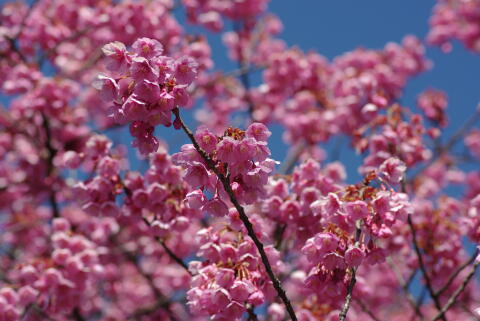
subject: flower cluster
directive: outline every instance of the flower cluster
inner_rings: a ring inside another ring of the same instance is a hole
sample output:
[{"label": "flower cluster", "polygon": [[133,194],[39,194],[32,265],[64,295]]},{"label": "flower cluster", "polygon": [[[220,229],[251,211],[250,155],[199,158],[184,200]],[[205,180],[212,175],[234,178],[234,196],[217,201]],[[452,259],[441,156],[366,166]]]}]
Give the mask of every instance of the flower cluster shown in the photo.
[{"label": "flower cluster", "polygon": [[[229,182],[234,194],[238,201],[244,204],[250,204],[261,198],[265,194],[264,187],[268,181],[269,174],[272,172],[275,162],[268,158],[270,152],[266,142],[271,133],[266,126],[260,123],[253,123],[244,131],[229,127],[220,138],[204,127],[198,129],[195,136],[199,145],[213,163],[215,167],[215,171],[222,174]],[[192,208],[200,208],[216,216],[223,216],[228,214],[228,207],[225,202],[229,200],[229,196],[208,162],[196,151],[192,144],[182,146],[181,152],[174,155],[173,159],[176,164],[184,166],[186,170],[184,178],[196,190],[187,195],[187,200]],[[212,193],[213,197],[208,201],[204,194],[204,190]]]},{"label": "flower cluster", "polygon": [[430,30],[427,39],[430,44],[436,45],[441,47],[443,51],[448,52],[453,48],[450,41],[456,39],[460,41],[469,49],[475,52],[480,52],[480,25],[479,21],[480,15],[480,4],[474,0],[438,0],[433,10],[433,13],[430,19]]},{"label": "flower cluster", "polygon": [[143,177],[137,172],[128,172],[124,180],[124,185],[127,192],[127,196],[124,203],[123,213],[129,215],[133,218],[147,218],[150,222],[151,230],[156,236],[163,237],[174,231],[182,232],[188,229],[192,224],[192,219],[201,217],[201,211],[195,207],[188,207],[184,200],[187,195],[193,188],[181,178],[184,173],[181,167],[173,165],[171,157],[167,153],[166,149],[160,148],[158,151],[150,155],[150,167]]},{"label": "flower cluster", "polygon": [[62,218],[53,220],[53,232],[52,237],[53,249],[50,260],[40,261],[34,261],[30,264],[26,264],[20,268],[17,274],[18,281],[23,286],[16,291],[8,288],[0,289],[0,310],[2,314],[3,320],[19,320],[22,311],[28,310],[30,305],[35,304],[41,306],[47,306],[49,311],[60,312],[70,311],[77,305],[78,301],[89,295],[96,280],[102,277],[104,272],[99,260],[102,249],[82,235],[72,233],[69,221]]},{"label": "flower cluster", "polygon": [[112,110],[112,116],[116,122],[121,124],[130,123],[130,133],[135,138],[133,145],[143,154],[148,154],[157,150],[159,145],[158,139],[153,134],[155,126],[159,124],[171,126],[171,111],[178,106],[188,105],[189,97],[187,89],[196,76],[198,64],[190,57],[182,57],[176,60],[166,56],[162,56],[163,48],[158,41],[147,38],[140,38],[133,43],[131,52],[127,52],[125,45],[119,42],[115,42],[105,45],[102,49],[106,57],[106,67],[111,73],[111,77],[101,74],[97,79],[95,86],[104,100],[113,103]]},{"label": "flower cluster", "polygon": [[[402,108],[398,105],[392,105],[388,110],[387,116],[380,115],[373,120],[369,125],[359,129],[356,131],[354,144],[360,153],[368,149],[369,155],[365,157],[361,171],[363,173],[367,173],[378,168],[384,164],[382,167],[388,171],[386,167],[388,164],[387,160],[393,157],[402,161],[406,166],[410,167],[422,162],[431,158],[432,153],[426,146],[425,141],[427,137],[435,137],[435,132],[430,131],[423,125],[423,119],[420,115],[414,114],[410,115],[408,121],[402,119]],[[399,177],[394,177],[394,183],[399,183]],[[392,173],[386,176],[391,176]]]},{"label": "flower cluster", "polygon": [[[210,228],[199,231],[197,237],[200,247],[198,255],[205,259],[205,262],[196,261],[190,262],[190,269],[195,275],[192,279],[192,288],[187,292],[188,304],[193,313],[212,316],[214,320],[239,320],[248,307],[254,307],[262,304],[275,293],[270,281],[264,269],[256,248],[252,240],[243,238],[242,233],[226,227],[220,230]],[[280,268],[279,254],[272,246],[264,248],[275,270]]]},{"label": "flower cluster", "polygon": [[441,91],[433,89],[429,89],[421,94],[418,98],[417,103],[419,107],[423,112],[428,119],[435,122],[439,124],[439,126],[444,127],[447,125],[447,119],[445,114],[448,102],[447,98],[445,93]]},{"label": "flower cluster", "polygon": [[217,32],[221,31],[224,26],[223,16],[233,20],[249,20],[262,13],[266,10],[266,7],[269,0],[251,0],[237,1],[229,0],[222,3],[214,0],[182,0],[183,3],[187,12],[187,16],[190,22],[201,25],[212,31]]}]

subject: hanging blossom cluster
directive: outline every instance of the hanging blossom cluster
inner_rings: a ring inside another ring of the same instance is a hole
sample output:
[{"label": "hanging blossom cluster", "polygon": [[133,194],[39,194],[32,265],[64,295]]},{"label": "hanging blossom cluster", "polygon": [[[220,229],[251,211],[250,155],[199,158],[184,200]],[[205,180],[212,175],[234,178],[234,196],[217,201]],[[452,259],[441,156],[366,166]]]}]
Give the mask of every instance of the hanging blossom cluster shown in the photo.
[{"label": "hanging blossom cluster", "polygon": [[15,276],[20,287],[16,290],[9,288],[2,288],[0,294],[0,310],[2,314],[2,320],[19,320],[21,316],[21,311],[28,310],[32,303],[47,307],[46,311],[70,311],[75,307],[79,300],[83,300],[92,294],[92,289],[97,281],[103,278],[105,272],[99,260],[99,256],[103,254],[101,247],[81,235],[72,234],[70,223],[62,218],[58,218],[53,221],[52,234],[53,251],[49,260],[39,260],[25,265],[18,269]]},{"label": "hanging blossom cluster", "polygon": [[188,19],[191,23],[198,24],[212,31],[217,32],[221,31],[224,27],[224,17],[235,21],[242,20],[250,20],[265,11],[269,0],[255,0],[233,1],[229,3],[224,3],[216,1],[206,0],[182,0],[182,2],[185,6]]},{"label": "hanging blossom cluster", "polygon": [[[275,292],[265,271],[254,244],[250,239],[245,239],[240,231],[226,226],[220,230],[211,228],[200,230],[197,234],[199,245],[198,255],[206,260],[202,262],[198,261],[190,262],[190,269],[195,275],[192,279],[192,288],[187,292],[188,304],[192,312],[204,315],[210,315],[215,320],[239,319],[247,310],[263,304],[267,298],[271,299],[275,296]],[[271,246],[265,249],[276,271],[281,270],[281,263],[278,252]]]},{"label": "hanging blossom cluster", "polygon": [[171,111],[178,106],[184,106],[188,104],[188,97],[187,86],[192,82],[196,75],[197,64],[192,58],[184,57],[175,60],[166,56],[162,56],[163,48],[158,41],[147,38],[139,38],[132,46],[132,52],[127,52],[125,44],[116,42],[105,45],[102,49],[107,58],[106,66],[114,78],[100,74],[96,87],[107,102],[113,101],[112,111],[114,120],[119,124],[130,123],[130,133],[135,138],[133,145],[143,154],[147,154],[157,150],[159,143],[153,134],[155,126],[159,124],[171,126]]},{"label": "hanging blossom cluster", "polygon": [[[207,154],[212,161],[216,171],[221,173],[228,179],[236,199],[243,204],[250,204],[256,201],[265,194],[264,188],[268,180],[269,175],[274,169],[275,161],[267,157],[271,154],[266,142],[271,133],[264,124],[258,123],[253,123],[244,131],[233,128],[228,128],[222,137],[218,137],[204,127],[197,130],[195,136],[199,145]],[[181,151],[173,156],[175,163],[184,166],[186,170],[184,179],[196,190],[187,195],[187,200],[191,208],[200,208],[216,216],[224,216],[229,213],[227,204],[229,197],[214,171],[195,149],[192,144],[182,146]],[[213,196],[209,201],[205,196],[205,192],[212,192]]]},{"label": "hanging blossom cluster", "polygon": [[468,49],[478,53],[480,50],[480,25],[479,21],[480,15],[480,3],[475,0],[438,0],[434,8],[430,21],[430,30],[426,41],[433,45],[440,46],[444,52],[448,52],[452,50],[451,40],[458,40],[464,44]]},{"label": "hanging blossom cluster", "polygon": [[[408,214],[413,213],[407,195],[365,185],[360,187],[356,186],[347,186],[346,191],[335,194],[330,192],[326,197],[321,197],[310,205],[313,213],[319,217],[325,227],[325,232],[319,233],[308,240],[302,250],[311,264],[315,267],[310,273],[307,283],[318,292],[324,292],[334,296],[335,288],[338,296],[343,289],[333,282],[329,284],[330,277],[342,281],[341,272],[345,273],[347,267],[358,267],[364,259],[368,264],[374,264],[383,261],[385,257],[385,251],[377,245],[378,240],[389,238],[393,235],[392,227],[397,221],[405,222]],[[398,171],[401,178],[402,170],[406,170],[403,164],[396,164],[394,170]],[[351,237],[351,231],[357,229],[356,239]],[[383,170],[382,174],[390,175],[390,172]],[[323,291],[323,287],[327,287],[331,291]]]},{"label": "hanging blossom cluster", "polygon": [[[416,109],[401,104],[408,80],[432,67],[423,45],[436,44],[448,52],[451,40],[458,39],[471,51],[478,52],[478,1],[469,0],[439,0],[433,10],[430,32],[425,42],[412,35],[398,43],[390,42],[380,49],[357,48],[329,60],[320,53],[289,46],[281,37],[282,21],[268,10],[268,0],[188,0],[54,1],[8,1],[0,10],[0,98],[0,155],[0,321],[74,320],[81,321],[153,320],[318,321],[430,320],[469,321],[479,317],[480,295],[475,273],[480,265],[477,246],[480,241],[480,172],[476,166],[480,153],[479,110],[451,135],[443,130],[456,122],[448,107],[457,102],[440,89],[429,88],[417,94]],[[224,44],[226,56],[237,66],[235,70],[214,70],[213,38]],[[271,159],[282,140],[287,155],[282,163]],[[358,162],[344,162],[346,146],[358,154]],[[137,156],[122,144],[129,131]],[[195,24],[195,35],[183,27],[183,22]],[[187,125],[194,117],[199,123],[193,131]],[[193,118],[181,115],[194,107]]]}]

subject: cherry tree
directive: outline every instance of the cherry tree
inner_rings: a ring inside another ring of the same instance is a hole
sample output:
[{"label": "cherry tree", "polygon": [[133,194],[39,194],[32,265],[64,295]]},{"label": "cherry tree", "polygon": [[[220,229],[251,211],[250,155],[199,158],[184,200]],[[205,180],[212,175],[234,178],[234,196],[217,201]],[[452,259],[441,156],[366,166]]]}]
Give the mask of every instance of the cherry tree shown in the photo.
[{"label": "cherry tree", "polygon": [[[157,320],[374,321],[447,321],[480,320],[480,289],[474,277],[480,261],[476,247],[480,239],[480,134],[480,107],[451,136],[443,133],[449,121],[447,93],[430,87],[419,93],[416,107],[400,103],[407,81],[433,67],[425,53],[425,46],[437,46],[446,52],[452,50],[451,41],[460,41],[467,50],[480,54],[480,2],[476,0],[438,0],[432,11],[429,34],[423,40],[409,34],[399,43],[388,43],[381,49],[355,49],[329,61],[319,53],[288,46],[280,37],[282,22],[268,10],[268,0],[122,0],[41,0],[4,2],[0,13],[0,147],[0,321],[68,320],[83,321]],[[347,137],[349,149],[361,156],[361,166],[326,160],[324,146],[341,136]],[[208,40],[220,36],[237,70],[217,69]],[[289,148],[284,161],[275,160],[268,142],[281,139]],[[347,181],[346,171],[352,165],[362,177],[357,182]],[[282,128],[281,137],[272,137],[272,125]],[[178,136],[189,141],[181,147],[174,142]],[[452,147],[460,145],[466,150],[461,155]]]}]

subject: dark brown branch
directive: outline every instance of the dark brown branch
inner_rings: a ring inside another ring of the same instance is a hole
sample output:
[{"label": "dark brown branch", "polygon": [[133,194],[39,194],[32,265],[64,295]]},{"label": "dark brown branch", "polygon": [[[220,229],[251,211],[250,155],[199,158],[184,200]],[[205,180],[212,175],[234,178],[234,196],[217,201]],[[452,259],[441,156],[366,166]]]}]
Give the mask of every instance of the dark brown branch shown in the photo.
[{"label": "dark brown branch", "polygon": [[247,321],[258,321],[258,318],[254,311],[254,308],[252,306],[248,306],[247,309],[248,317]]},{"label": "dark brown branch", "polygon": [[[353,292],[354,287],[356,282],[356,274],[357,268],[355,267],[351,269],[351,279],[347,289],[347,296],[346,294],[345,302],[339,315],[339,321],[343,321],[345,320],[351,303]],[[361,234],[360,221],[357,221],[356,233],[355,238],[355,246],[358,246]]]},{"label": "dark brown branch", "polygon": [[[418,260],[420,269],[422,272],[425,282],[427,288],[434,302],[434,304],[439,311],[441,311],[441,305],[439,299],[434,290],[424,262],[422,254],[419,247],[415,228],[413,222],[411,218],[411,214],[409,214],[407,220],[409,226],[412,233],[413,246]],[[447,320],[443,313],[440,318],[444,321],[448,321]]]},{"label": "dark brown branch", "polygon": [[431,321],[435,321],[444,318],[445,314],[456,302],[456,301],[460,295],[465,289],[469,282],[473,277],[480,263],[480,261],[477,261],[474,265],[472,270],[466,277],[462,283],[452,295],[447,302],[435,317],[431,319]]},{"label": "dark brown branch", "polygon": [[466,133],[476,122],[480,120],[480,104],[479,104],[476,109],[474,115],[467,120],[452,136],[443,149],[443,150],[448,151],[460,140],[461,140]]},{"label": "dark brown branch", "polygon": [[369,315],[374,321],[380,321],[380,320],[368,307],[361,299],[357,298],[353,300],[361,307],[362,311],[363,311]]},{"label": "dark brown branch", "polygon": [[49,186],[49,202],[53,212],[53,217],[56,218],[60,216],[60,213],[56,197],[55,190],[54,181],[51,177],[54,171],[54,165],[53,161],[55,156],[57,152],[56,150],[52,145],[52,136],[49,122],[46,115],[42,114],[43,126],[45,133],[46,139],[45,146],[47,150],[47,178],[52,180],[51,181],[52,186]]},{"label": "dark brown branch", "polygon": [[[165,251],[169,256],[169,257],[182,267],[188,274],[192,275],[191,271],[188,268],[187,264],[170,249],[162,238],[155,236],[155,238],[161,245]],[[151,223],[145,218],[143,218],[143,220],[147,226],[151,227]]]},{"label": "dark brown branch", "polygon": [[77,307],[75,308],[74,309],[72,313],[72,318],[76,321],[86,321],[86,320],[81,313],[79,308]]},{"label": "dark brown branch", "polygon": [[166,244],[164,240],[158,237],[156,237],[156,240],[160,243],[163,248],[167,253],[170,257],[172,259],[184,269],[188,274],[192,275],[191,271],[188,268],[187,264],[183,262],[183,260],[174,253]]},{"label": "dark brown branch", "polygon": [[238,212],[241,219],[250,237],[253,241],[257,248],[261,257],[262,262],[271,281],[277,293],[283,302],[292,321],[298,321],[292,305],[278,279],[273,271],[267,255],[264,249],[263,243],[259,240],[254,231],[253,226],[245,212],[244,208],[240,204],[236,198],[227,177],[218,171],[213,160],[209,156],[198,144],[191,130],[184,123],[180,116],[178,108],[174,108],[173,113],[180,123],[183,130],[187,135],[195,148],[207,164],[208,168],[214,172],[222,184],[225,190],[229,196],[230,200]]},{"label": "dark brown branch", "polygon": [[4,36],[4,37],[8,42],[12,51],[16,53],[22,61],[26,63],[27,59],[18,46],[18,41],[22,34],[27,21],[37,3],[37,0],[34,0],[25,15],[22,19],[17,34],[11,37],[9,36]]},{"label": "dark brown branch", "polygon": [[[416,230],[411,217],[411,214],[409,214],[407,220],[410,229],[412,234],[413,247],[419,262],[419,266],[424,278],[427,289],[434,302],[434,304],[440,312],[441,307],[439,299],[436,295],[434,290],[429,276],[424,263],[422,254],[419,247],[416,232]],[[401,181],[401,192],[407,194],[406,179],[405,174]],[[417,301],[414,306],[417,307],[419,312],[419,305]],[[447,321],[445,317],[443,317],[442,320]]]}]

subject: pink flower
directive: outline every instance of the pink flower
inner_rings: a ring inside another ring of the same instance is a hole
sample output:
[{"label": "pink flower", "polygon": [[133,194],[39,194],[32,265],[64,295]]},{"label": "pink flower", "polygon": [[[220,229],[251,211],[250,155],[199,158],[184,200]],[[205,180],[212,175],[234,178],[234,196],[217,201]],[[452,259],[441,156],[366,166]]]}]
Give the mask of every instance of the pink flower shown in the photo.
[{"label": "pink flower", "polygon": [[140,121],[144,119],[148,114],[148,109],[147,111],[146,103],[138,99],[134,96],[130,96],[128,100],[124,103],[122,107],[126,117],[131,121]]},{"label": "pink flower", "polygon": [[197,75],[197,70],[198,66],[197,62],[190,57],[184,56],[175,61],[175,73],[174,73],[177,83],[182,84],[190,84],[194,80]]},{"label": "pink flower", "polygon": [[134,52],[135,53],[139,56],[141,56],[147,58],[147,59],[155,57],[161,55],[163,51],[163,47],[160,42],[156,40],[148,38],[139,38],[133,43],[132,48]]},{"label": "pink flower", "polygon": [[158,100],[158,105],[161,110],[168,111],[168,112],[172,110],[175,106],[175,97],[170,93],[164,90],[161,91],[159,102]]},{"label": "pink flower", "polygon": [[142,82],[143,80],[158,81],[159,73],[158,67],[156,65],[152,65],[149,60],[143,57],[136,57],[132,59],[132,64],[130,68],[131,75],[134,80],[138,82]]},{"label": "pink flower", "polygon": [[93,83],[93,87],[96,89],[100,91],[100,96],[104,101],[109,102],[116,99],[119,93],[119,87],[115,80],[107,76],[99,74]]},{"label": "pink flower", "polygon": [[253,123],[247,128],[246,132],[246,136],[249,137],[253,138],[258,141],[267,141],[267,140],[271,135],[271,133],[266,126],[262,123]]},{"label": "pink flower", "polygon": [[205,126],[200,126],[197,130],[195,136],[196,139],[201,148],[207,152],[207,153],[211,153],[215,150],[218,140],[216,136]]},{"label": "pink flower", "polygon": [[417,103],[419,107],[424,113],[428,118],[438,123],[442,127],[447,126],[447,119],[445,113],[448,104],[447,97],[445,93],[441,91],[433,89],[429,89],[422,93],[418,98]]},{"label": "pink flower", "polygon": [[345,268],[345,264],[344,259],[342,256],[337,253],[333,252],[329,253],[327,253],[323,258],[322,260],[323,264],[328,270],[341,269]]},{"label": "pink flower", "polygon": [[111,71],[116,72],[122,73],[126,71],[131,61],[131,57],[127,53],[125,45],[120,42],[116,41],[108,44],[102,47],[102,51],[106,57],[106,65],[107,69]]},{"label": "pink flower", "polygon": [[137,83],[134,90],[134,94],[141,100],[149,103],[153,103],[157,102],[160,98],[160,89],[159,84],[146,79],[141,82]]},{"label": "pink flower", "polygon": [[400,183],[406,170],[406,166],[402,161],[397,158],[391,157],[383,162],[380,167],[379,171],[389,183],[395,184]]},{"label": "pink flower", "polygon": [[368,216],[370,212],[366,203],[358,200],[359,201],[349,202],[345,203],[344,206],[346,212],[349,217],[350,218],[355,221],[357,220],[364,219]]},{"label": "pink flower", "polygon": [[236,152],[236,148],[238,143],[239,142],[230,137],[224,137],[217,145],[217,158],[221,161],[226,163],[233,164],[237,162],[238,156]]},{"label": "pink flower", "polygon": [[221,217],[226,216],[228,213],[228,208],[226,204],[223,201],[216,197],[210,200],[202,207],[202,211],[208,212],[214,216]]},{"label": "pink flower", "polygon": [[63,160],[64,166],[71,169],[75,169],[79,167],[81,163],[81,158],[79,154],[74,151],[68,151],[63,154]]},{"label": "pink flower", "polygon": [[361,263],[363,260],[365,256],[365,252],[360,249],[361,248],[355,247],[350,247],[345,253],[345,261],[348,266],[353,267],[358,267]]},{"label": "pink flower", "polygon": [[198,162],[193,163],[195,164],[190,164],[184,177],[185,181],[189,183],[193,188],[203,188],[203,187],[208,185],[209,183],[209,176],[207,170],[203,164]]}]

